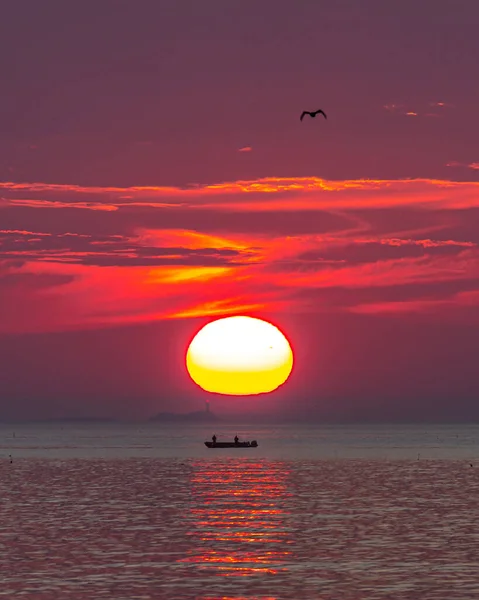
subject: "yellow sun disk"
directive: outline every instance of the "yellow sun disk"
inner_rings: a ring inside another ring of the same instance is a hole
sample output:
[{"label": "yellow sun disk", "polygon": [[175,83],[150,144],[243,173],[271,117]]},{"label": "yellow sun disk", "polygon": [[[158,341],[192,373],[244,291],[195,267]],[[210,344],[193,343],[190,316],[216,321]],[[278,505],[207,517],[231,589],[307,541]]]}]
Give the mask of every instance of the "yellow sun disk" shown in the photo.
[{"label": "yellow sun disk", "polygon": [[269,371],[260,370],[256,371],[223,371],[199,367],[193,364],[188,359],[188,368],[191,378],[201,387],[206,391],[215,393],[233,395],[250,395],[271,392],[286,381],[292,368],[292,357],[287,363]]},{"label": "yellow sun disk", "polygon": [[192,379],[203,389],[209,392],[232,395],[249,395],[271,392],[287,380],[291,372],[293,364],[293,355],[289,343],[283,334],[273,325],[263,320],[240,316],[235,316],[216,320],[205,326],[195,337],[189,346],[186,358],[187,369]]}]

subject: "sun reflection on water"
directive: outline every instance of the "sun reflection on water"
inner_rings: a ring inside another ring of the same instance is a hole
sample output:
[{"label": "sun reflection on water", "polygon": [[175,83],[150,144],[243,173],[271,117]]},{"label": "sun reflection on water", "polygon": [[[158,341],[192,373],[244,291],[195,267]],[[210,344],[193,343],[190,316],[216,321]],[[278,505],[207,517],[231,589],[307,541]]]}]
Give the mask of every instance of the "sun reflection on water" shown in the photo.
[{"label": "sun reflection on water", "polygon": [[288,500],[290,496],[287,490],[286,482],[289,472],[284,464],[265,461],[231,460],[193,463],[191,486],[193,496],[189,515],[192,525],[189,535],[193,542],[189,555],[181,561],[193,564],[198,569],[214,570],[216,575],[230,577],[235,576],[274,575],[287,569],[287,564],[291,554],[289,547],[292,542],[285,521],[288,512]]}]

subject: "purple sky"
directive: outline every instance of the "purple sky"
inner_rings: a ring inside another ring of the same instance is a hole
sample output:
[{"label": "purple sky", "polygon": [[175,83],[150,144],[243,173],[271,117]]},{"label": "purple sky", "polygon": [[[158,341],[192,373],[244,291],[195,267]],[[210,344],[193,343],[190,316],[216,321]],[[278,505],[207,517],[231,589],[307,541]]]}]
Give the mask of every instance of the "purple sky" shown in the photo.
[{"label": "purple sky", "polygon": [[[196,410],[205,397],[186,376],[183,359],[188,341],[202,323],[222,315],[241,313],[267,317],[280,326],[292,342],[296,360],[291,380],[279,391],[260,399],[213,399],[216,412],[312,413],[319,418],[462,419],[479,417],[479,378],[476,367],[479,345],[479,117],[479,35],[479,3],[475,0],[352,0],[333,2],[297,0],[110,0],[77,2],[16,0],[3,7],[0,34],[0,419],[94,414],[135,417],[169,409]],[[302,110],[324,109],[329,117],[298,122]]]}]

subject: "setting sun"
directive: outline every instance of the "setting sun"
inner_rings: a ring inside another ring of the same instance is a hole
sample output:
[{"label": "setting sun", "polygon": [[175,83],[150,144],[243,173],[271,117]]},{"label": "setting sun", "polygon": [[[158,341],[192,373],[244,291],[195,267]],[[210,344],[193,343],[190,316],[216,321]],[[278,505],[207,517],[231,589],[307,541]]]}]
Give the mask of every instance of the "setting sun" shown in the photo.
[{"label": "setting sun", "polygon": [[187,369],[194,382],[203,389],[209,392],[231,395],[250,395],[271,392],[284,383],[290,375],[293,364],[293,354],[290,344],[282,332],[275,326],[265,320],[244,316],[234,316],[216,320],[203,327],[193,339],[187,351],[186,360]]}]

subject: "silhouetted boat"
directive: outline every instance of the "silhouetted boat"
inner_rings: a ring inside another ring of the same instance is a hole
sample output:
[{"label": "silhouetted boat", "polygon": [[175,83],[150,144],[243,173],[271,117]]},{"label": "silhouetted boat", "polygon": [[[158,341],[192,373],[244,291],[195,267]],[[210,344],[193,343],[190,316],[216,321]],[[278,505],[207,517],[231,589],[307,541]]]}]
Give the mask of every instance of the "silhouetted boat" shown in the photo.
[{"label": "silhouetted boat", "polygon": [[252,440],[250,443],[249,441],[243,442],[218,442],[206,441],[205,444],[208,448],[250,448],[250,447],[254,448],[258,446],[257,440]]}]

